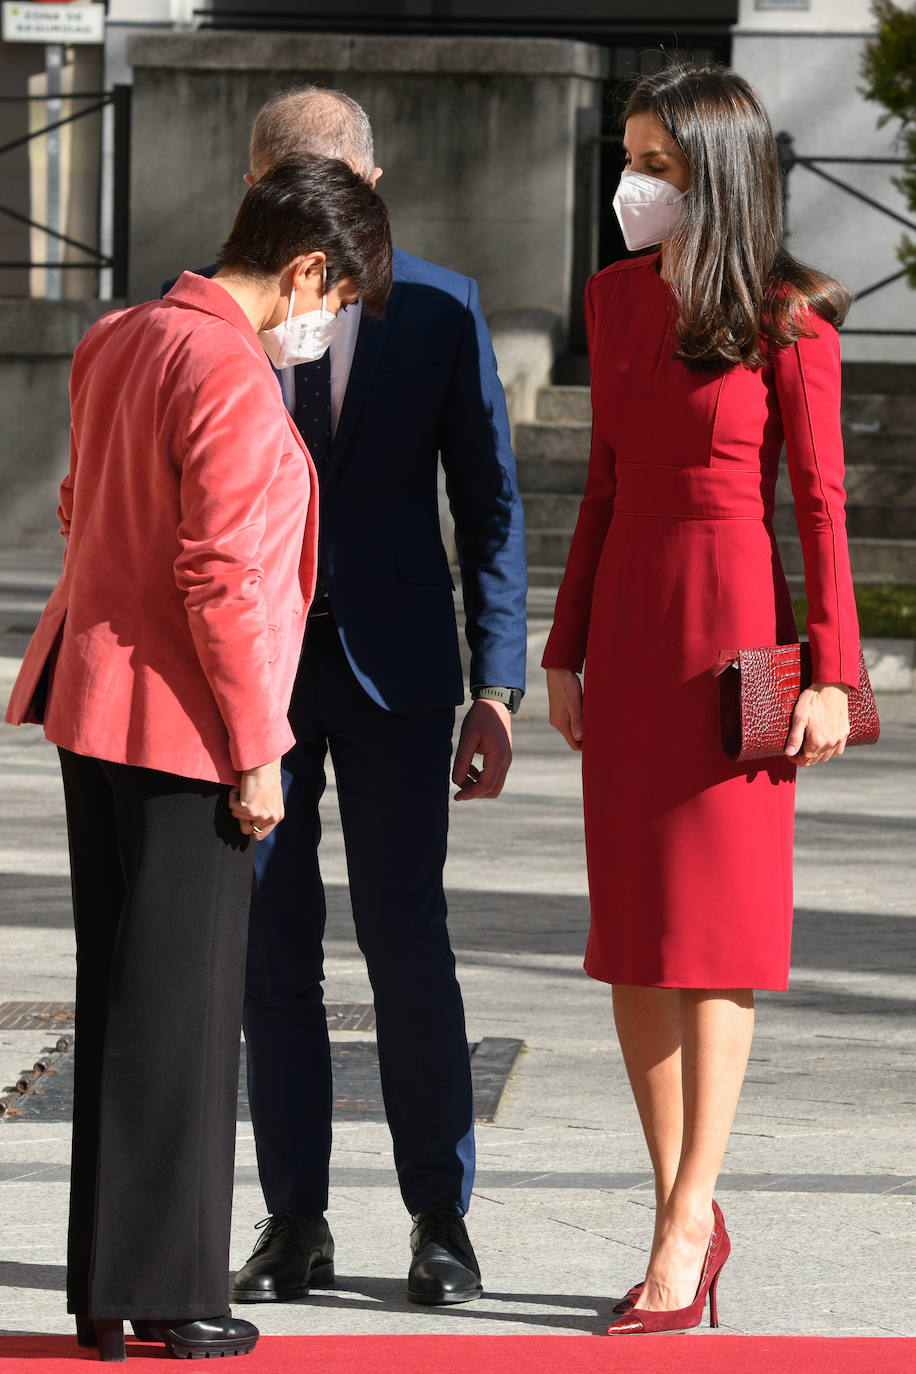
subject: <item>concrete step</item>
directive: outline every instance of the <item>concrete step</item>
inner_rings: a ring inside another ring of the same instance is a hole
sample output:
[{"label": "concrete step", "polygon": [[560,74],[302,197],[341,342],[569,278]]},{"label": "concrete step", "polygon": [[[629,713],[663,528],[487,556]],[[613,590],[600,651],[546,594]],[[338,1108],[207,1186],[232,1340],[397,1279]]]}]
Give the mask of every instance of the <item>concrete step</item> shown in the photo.
[{"label": "concrete step", "polygon": [[562,567],[542,566],[529,563],[528,570],[528,580],[529,588],[551,588],[555,593],[559,586],[564,571]]},{"label": "concrete step", "polygon": [[546,567],[562,570],[565,566],[570,546],[572,530],[545,529],[530,527],[527,531],[527,544],[529,568],[533,566]]},{"label": "concrete step", "polygon": [[591,422],[563,421],[522,422],[516,426],[514,440],[515,453],[518,459],[561,460],[588,458],[591,429]]},{"label": "concrete step", "polygon": [[842,383],[844,393],[857,394],[877,394],[888,395],[903,394],[916,395],[916,363],[864,362],[844,362],[842,366]]},{"label": "concrete step", "polygon": [[581,494],[536,493],[524,492],[522,497],[525,511],[526,528],[529,533],[533,530],[564,533],[568,541],[572,535],[578,515],[581,499]]},{"label": "concrete step", "polygon": [[587,471],[587,456],[577,458],[557,459],[534,457],[517,459],[519,484],[523,497],[529,493],[550,492],[583,495]]},{"label": "concrete step", "polygon": [[845,483],[848,505],[887,504],[909,509],[912,523],[912,538],[916,536],[916,463],[904,465],[872,465],[864,464],[848,466]]},{"label": "concrete step", "polygon": [[[916,467],[870,465],[850,466],[846,474],[847,504],[847,526],[850,537],[884,540],[893,539],[916,539]],[[794,534],[796,527],[793,498],[787,473],[783,465],[776,491],[775,527],[778,535]]]},{"label": "concrete step", "polygon": [[[916,380],[912,389],[904,387],[889,392],[845,390],[842,398],[841,413],[844,427],[853,432],[868,433],[892,431],[908,434],[916,440]],[[542,388],[538,394],[536,419],[545,421],[576,420],[588,423],[591,418],[590,391],[587,384],[564,383]]]},{"label": "concrete step", "polygon": [[[909,389],[908,379],[916,382],[916,369],[852,364],[843,373],[850,388],[843,400],[843,426],[847,465],[847,520],[856,576],[861,581],[916,581],[916,400],[916,387]],[[591,421],[586,359],[570,358],[557,369],[558,384],[538,392],[535,421],[516,426],[516,454],[529,534],[529,566],[532,585],[553,585],[562,572],[586,480]],[[786,565],[796,581],[802,570],[791,490],[783,463],[776,499],[775,525],[780,542],[787,546]]]},{"label": "concrete step", "polygon": [[[854,506],[883,505],[898,506],[909,511],[909,517],[913,523],[913,538],[916,535],[916,465],[888,465],[863,464],[850,466],[847,470],[845,483],[848,509]],[[791,486],[784,465],[777,485],[776,506],[792,504]]]},{"label": "concrete step", "polygon": [[[847,509],[847,528],[850,539],[876,539],[880,541],[909,540],[916,538],[916,507],[910,506],[863,504],[850,504]],[[580,495],[545,492],[536,493],[526,492],[523,496],[529,540],[532,533],[560,534],[567,542],[571,539],[580,506]],[[796,538],[797,528],[794,507],[788,502],[777,506],[774,513],[774,526],[778,538]]]},{"label": "concrete step", "polygon": [[[851,464],[846,473],[846,487],[849,509],[858,506],[894,506],[909,514],[901,517],[912,521],[912,537],[916,537],[916,464]],[[523,494],[553,493],[567,495],[583,495],[587,471],[587,454],[580,446],[578,455],[556,456],[539,453],[534,456],[521,455],[518,459],[519,483]],[[777,488],[776,505],[791,505],[793,498],[786,468],[783,463]],[[570,449],[575,449],[578,445],[569,442]]]},{"label": "concrete step", "polygon": [[[538,420],[516,425],[515,446],[517,457],[549,460],[588,456],[591,428],[587,389],[563,387],[540,391],[538,398]],[[885,465],[916,468],[916,429],[884,427],[873,417],[844,426],[843,435],[846,464],[850,470],[862,465]],[[896,403],[910,400],[905,397],[889,398]]]},{"label": "concrete step", "polygon": [[[916,586],[916,539],[851,537],[849,541],[850,557],[854,580],[858,583],[897,583]],[[800,542],[796,538],[787,536],[779,540],[783,564],[790,579],[800,579],[804,572]]]},{"label": "concrete step", "polygon": [[[891,505],[861,505],[851,504],[847,506],[846,518],[848,537],[884,540],[916,540],[916,510],[912,507],[899,507]],[[794,510],[791,505],[778,505],[774,513],[774,526],[777,536],[792,535],[797,529]]]},{"label": "concrete step", "polygon": [[540,421],[576,421],[590,425],[592,416],[591,411],[590,388],[588,386],[557,385],[540,389],[536,401],[536,419]]},{"label": "concrete step", "polygon": [[890,464],[916,466],[916,434],[903,430],[881,430],[865,431],[852,428],[844,428],[843,433],[844,450],[847,469],[851,470],[859,464]]},{"label": "concrete step", "polygon": [[[854,394],[895,395],[916,395],[916,363],[899,363],[843,362],[842,367],[842,385],[844,393]],[[585,353],[565,355],[557,360],[554,367],[554,382],[564,385],[588,385],[590,381],[589,358]]]},{"label": "concrete step", "polygon": [[916,392],[883,393],[849,393],[842,395],[841,414],[844,428],[853,432],[870,433],[891,430],[908,432],[916,442]]}]

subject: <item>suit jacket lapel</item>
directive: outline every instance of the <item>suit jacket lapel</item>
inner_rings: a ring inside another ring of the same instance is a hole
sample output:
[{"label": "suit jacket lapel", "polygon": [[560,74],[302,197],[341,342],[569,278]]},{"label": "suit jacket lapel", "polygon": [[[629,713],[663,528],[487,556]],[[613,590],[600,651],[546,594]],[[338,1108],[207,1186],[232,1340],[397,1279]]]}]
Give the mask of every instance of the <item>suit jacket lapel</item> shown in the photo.
[{"label": "suit jacket lapel", "polygon": [[336,433],[333,440],[326,473],[332,471],[343,455],[351,437],[362,406],[369,392],[384,349],[390,337],[401,302],[404,288],[402,283],[394,282],[382,321],[362,314],[350,374]]}]

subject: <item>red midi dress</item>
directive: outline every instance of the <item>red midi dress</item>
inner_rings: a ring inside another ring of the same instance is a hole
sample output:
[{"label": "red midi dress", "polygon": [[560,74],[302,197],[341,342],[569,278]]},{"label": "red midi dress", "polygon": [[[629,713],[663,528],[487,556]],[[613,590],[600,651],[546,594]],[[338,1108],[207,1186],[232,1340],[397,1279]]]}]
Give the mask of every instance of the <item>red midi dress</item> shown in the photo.
[{"label": "red midi dress", "polygon": [[723,755],[718,726],[718,684],[712,672],[721,651],[797,640],[796,626],[773,530],[774,488],[784,442],[803,549],[815,681],[857,685],[858,630],[845,531],[838,333],[811,315],[810,336],[772,354],[764,368],[695,372],[675,358],[675,299],[653,256],[616,263],[588,282],[586,313],[592,369],[593,434],[587,483],[542,665],[579,671],[584,663],[583,784],[591,917],[585,969],[596,980],[640,986],[785,989],[790,957],[795,765],[784,758],[737,766]]}]

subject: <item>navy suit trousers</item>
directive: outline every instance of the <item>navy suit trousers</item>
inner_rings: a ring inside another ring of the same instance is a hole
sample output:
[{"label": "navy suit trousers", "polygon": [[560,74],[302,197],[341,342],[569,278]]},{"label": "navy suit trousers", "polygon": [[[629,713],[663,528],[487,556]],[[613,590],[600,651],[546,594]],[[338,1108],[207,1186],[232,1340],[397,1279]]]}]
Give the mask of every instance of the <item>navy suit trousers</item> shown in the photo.
[{"label": "navy suit trousers", "polygon": [[440,1205],[467,1211],[474,1172],[473,1105],[463,1006],[447,930],[442,874],[446,853],[453,707],[403,716],[383,710],[360,686],[347,660],[332,615],[311,618],[289,713],[297,744],[284,760],[286,818],[257,848],[244,1019],[248,1061],[248,1086],[261,1181],[269,1211],[323,1213],[327,1207],[332,1095],[330,1052],[322,994],[325,900],[318,864],[319,812],[328,750],[334,765],[357,938],[366,960],[374,995],[382,1087],[402,1196],[411,1214]]}]

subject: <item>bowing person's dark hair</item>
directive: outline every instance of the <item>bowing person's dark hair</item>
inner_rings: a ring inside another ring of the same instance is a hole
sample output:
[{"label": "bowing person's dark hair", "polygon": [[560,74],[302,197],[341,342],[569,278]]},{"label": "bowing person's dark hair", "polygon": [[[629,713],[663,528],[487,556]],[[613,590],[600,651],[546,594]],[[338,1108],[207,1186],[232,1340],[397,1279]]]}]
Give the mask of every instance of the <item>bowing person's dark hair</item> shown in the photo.
[{"label": "bowing person's dark hair", "polygon": [[622,118],[650,112],[680,146],[691,172],[682,220],[667,246],[670,256],[670,281],[679,305],[677,357],[696,371],[740,365],[758,367],[765,361],[767,348],[788,346],[810,330],[805,318],[810,310],[838,327],[849,309],[850,296],[838,281],[794,259],[783,246],[783,198],[776,142],[766,111],[752,87],[736,73],[722,66],[675,63],[640,79],[629,96]]},{"label": "bowing person's dark hair", "polygon": [[325,252],[327,265],[326,287],[331,290],[342,278],[350,278],[358,289],[364,309],[371,315],[381,316],[391,288],[392,249],[387,207],[374,190],[343,161],[310,153],[287,157],[273,166],[251,186],[239,209],[232,230],[218,256],[219,267],[261,280],[278,276],[296,257],[314,251]]}]

